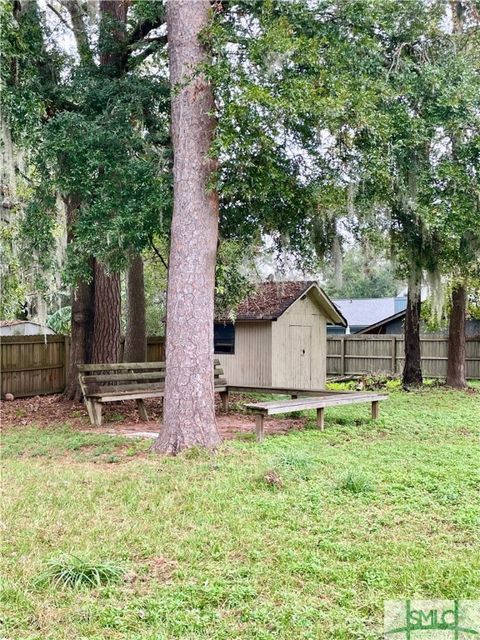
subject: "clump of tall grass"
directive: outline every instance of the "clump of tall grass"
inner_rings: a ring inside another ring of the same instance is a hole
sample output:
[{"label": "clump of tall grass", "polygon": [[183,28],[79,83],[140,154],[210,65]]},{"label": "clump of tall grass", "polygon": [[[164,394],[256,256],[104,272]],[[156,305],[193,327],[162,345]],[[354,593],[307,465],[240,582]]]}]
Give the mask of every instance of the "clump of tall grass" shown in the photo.
[{"label": "clump of tall grass", "polygon": [[86,587],[91,588],[113,583],[119,581],[125,573],[124,567],[107,561],[103,562],[94,562],[88,559],[79,557],[72,554],[68,554],[51,560],[47,562],[45,570],[39,575],[35,581],[36,585],[41,586],[48,583],[58,588],[75,588]]},{"label": "clump of tall grass", "polygon": [[374,489],[373,485],[370,479],[360,472],[349,471],[346,475],[340,482],[338,486],[339,490],[348,491],[355,494],[371,493]]}]

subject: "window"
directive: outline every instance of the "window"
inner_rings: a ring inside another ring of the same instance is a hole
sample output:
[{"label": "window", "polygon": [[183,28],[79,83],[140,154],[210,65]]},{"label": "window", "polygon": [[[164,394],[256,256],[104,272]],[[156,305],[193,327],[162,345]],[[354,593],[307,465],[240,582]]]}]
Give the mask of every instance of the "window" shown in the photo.
[{"label": "window", "polygon": [[214,324],[214,354],[234,354],[235,350],[235,326],[232,324]]}]

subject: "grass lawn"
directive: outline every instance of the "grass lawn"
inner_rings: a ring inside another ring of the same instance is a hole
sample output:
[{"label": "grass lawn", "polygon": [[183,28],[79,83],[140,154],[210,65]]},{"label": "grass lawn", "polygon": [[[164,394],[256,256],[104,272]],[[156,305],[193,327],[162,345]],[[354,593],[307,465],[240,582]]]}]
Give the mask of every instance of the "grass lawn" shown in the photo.
[{"label": "grass lawn", "polygon": [[[144,640],[183,639],[371,639],[381,637],[384,599],[414,598],[480,598],[480,477],[479,468],[480,386],[475,393],[451,392],[433,386],[413,394],[393,390],[389,401],[382,403],[378,422],[368,420],[369,406],[357,405],[326,409],[326,432],[315,431],[313,417],[306,430],[267,438],[261,446],[246,438],[226,442],[215,456],[196,449],[176,458],[158,458],[148,453],[149,442],[84,434],[67,427],[51,429],[10,428],[3,437],[3,636],[9,640],[112,639]],[[89,561],[92,565],[121,568],[104,584],[93,588],[53,585],[45,573],[49,563],[66,555],[69,562]]]}]

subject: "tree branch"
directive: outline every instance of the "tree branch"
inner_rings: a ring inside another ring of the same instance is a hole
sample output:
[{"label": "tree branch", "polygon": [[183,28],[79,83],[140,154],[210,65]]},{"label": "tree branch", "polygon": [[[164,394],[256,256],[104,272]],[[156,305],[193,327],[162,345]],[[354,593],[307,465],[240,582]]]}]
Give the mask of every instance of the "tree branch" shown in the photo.
[{"label": "tree branch", "polygon": [[144,21],[137,24],[130,35],[127,42],[130,47],[139,41],[143,39],[153,30],[162,26],[165,22],[165,16],[158,16],[155,20],[151,20],[147,19]]},{"label": "tree branch", "polygon": [[167,271],[168,271],[168,264],[163,257],[158,249],[155,245],[151,237],[149,240],[152,249],[156,254],[159,258]]},{"label": "tree branch", "polygon": [[59,0],[60,3],[66,8],[69,13],[72,24],[71,28],[74,34],[79,55],[82,61],[88,63],[93,63],[93,57],[88,37],[86,25],[84,19],[84,13],[77,1],[78,0]]},{"label": "tree branch", "polygon": [[167,44],[167,36],[158,36],[160,37],[149,40],[144,41],[152,43],[141,51],[141,52],[134,56],[130,54],[127,54],[128,58],[127,65],[130,70],[136,67],[148,57],[158,51],[160,47]]},{"label": "tree branch", "polygon": [[73,28],[72,27],[65,19],[62,15],[53,5],[48,2],[47,1],[46,5],[58,18],[62,23],[63,25],[73,32]]}]

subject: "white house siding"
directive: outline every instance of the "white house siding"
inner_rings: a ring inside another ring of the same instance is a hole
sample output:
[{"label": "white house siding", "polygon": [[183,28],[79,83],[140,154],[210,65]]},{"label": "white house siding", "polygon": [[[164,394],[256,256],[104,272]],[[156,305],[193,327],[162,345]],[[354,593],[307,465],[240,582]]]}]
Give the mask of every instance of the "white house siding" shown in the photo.
[{"label": "white house siding", "polygon": [[313,389],[319,389],[324,388],[326,380],[326,319],[319,308],[311,298],[309,294],[304,299],[297,300],[277,321],[272,322],[272,386]]},{"label": "white house siding", "polygon": [[25,321],[19,321],[3,322],[0,323],[0,336],[20,336],[43,335],[52,335],[56,333],[49,328],[36,323]]},{"label": "white house siding", "polygon": [[235,385],[271,386],[272,357],[271,342],[271,322],[266,321],[260,322],[244,322],[238,321],[235,325],[235,354],[219,354],[214,356],[221,361],[228,384]]}]

